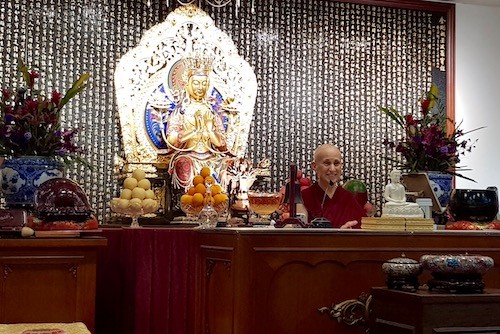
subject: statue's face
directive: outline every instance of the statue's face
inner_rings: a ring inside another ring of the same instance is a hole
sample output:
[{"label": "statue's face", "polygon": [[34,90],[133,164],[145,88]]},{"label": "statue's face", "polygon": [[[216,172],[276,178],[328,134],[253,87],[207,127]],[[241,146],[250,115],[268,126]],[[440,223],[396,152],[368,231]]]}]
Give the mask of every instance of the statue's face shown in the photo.
[{"label": "statue's face", "polygon": [[399,183],[401,178],[401,174],[398,172],[394,171],[390,174],[391,180],[391,182],[394,183]]},{"label": "statue's face", "polygon": [[207,90],[208,90],[209,82],[208,76],[204,75],[192,75],[189,79],[187,84],[186,87],[188,93],[191,98],[197,101],[202,101],[205,97]]}]

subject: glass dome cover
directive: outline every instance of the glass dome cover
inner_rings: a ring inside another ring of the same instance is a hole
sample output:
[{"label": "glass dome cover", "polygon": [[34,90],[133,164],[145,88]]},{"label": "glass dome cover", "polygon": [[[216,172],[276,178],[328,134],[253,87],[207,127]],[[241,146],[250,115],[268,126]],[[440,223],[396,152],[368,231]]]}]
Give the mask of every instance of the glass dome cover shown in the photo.
[{"label": "glass dome cover", "polygon": [[85,194],[79,184],[72,180],[65,178],[53,178],[41,184],[35,194],[35,214],[38,218],[46,221],[67,220],[85,221],[91,217],[93,211]]}]

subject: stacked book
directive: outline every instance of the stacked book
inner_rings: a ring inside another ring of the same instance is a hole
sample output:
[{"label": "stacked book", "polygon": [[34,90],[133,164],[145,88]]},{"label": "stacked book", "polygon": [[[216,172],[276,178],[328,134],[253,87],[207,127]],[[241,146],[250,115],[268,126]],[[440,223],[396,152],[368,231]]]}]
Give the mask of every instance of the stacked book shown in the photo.
[{"label": "stacked book", "polygon": [[429,218],[416,218],[394,217],[363,217],[362,220],[361,228],[367,230],[390,231],[434,231],[434,220]]}]

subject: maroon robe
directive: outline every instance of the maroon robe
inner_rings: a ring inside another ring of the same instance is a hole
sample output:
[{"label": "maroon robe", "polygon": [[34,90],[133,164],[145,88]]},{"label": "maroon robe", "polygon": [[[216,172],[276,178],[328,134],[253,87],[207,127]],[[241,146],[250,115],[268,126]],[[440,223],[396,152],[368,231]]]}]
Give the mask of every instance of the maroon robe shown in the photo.
[{"label": "maroon robe", "polygon": [[352,228],[361,228],[361,217],[366,216],[365,210],[359,204],[351,193],[339,185],[331,198],[326,195],[323,205],[322,203],[325,193],[321,188],[317,182],[316,182],[302,191],[302,197],[306,208],[308,212],[308,217],[309,221],[313,220],[314,218],[323,217],[332,222],[332,227],[338,228],[345,224],[346,222],[354,220],[358,221],[358,224]]}]

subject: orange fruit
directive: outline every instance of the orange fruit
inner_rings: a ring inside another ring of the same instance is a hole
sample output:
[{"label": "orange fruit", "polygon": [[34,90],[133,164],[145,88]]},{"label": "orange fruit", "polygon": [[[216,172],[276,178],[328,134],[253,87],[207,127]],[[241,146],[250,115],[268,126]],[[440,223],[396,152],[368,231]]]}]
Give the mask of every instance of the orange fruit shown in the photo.
[{"label": "orange fruit", "polygon": [[204,179],[204,183],[207,184],[211,185],[215,184],[215,181],[214,177],[213,177],[209,175],[210,176],[206,176]]},{"label": "orange fruit", "polygon": [[206,190],[206,188],[204,184],[202,183],[200,183],[196,185],[195,189],[195,193],[205,194]]},{"label": "orange fruit", "polygon": [[200,172],[200,177],[201,175],[204,179],[205,178],[211,174],[211,172],[210,168],[205,166],[205,167],[202,168]]},{"label": "orange fruit", "polygon": [[197,192],[196,191],[195,187],[191,187],[188,191],[187,194],[192,196],[193,195]]},{"label": "orange fruit", "polygon": [[200,175],[196,175],[193,179],[193,185],[196,186],[199,184],[203,183],[205,178]]},{"label": "orange fruit", "polygon": [[192,205],[195,207],[203,205],[204,197],[201,193],[197,193],[192,196]]},{"label": "orange fruit", "polygon": [[184,195],[182,195],[180,199],[181,204],[186,205],[190,205],[192,204],[193,196],[186,194]]},{"label": "orange fruit", "polygon": [[220,185],[216,184],[215,184],[211,187],[212,195],[216,195],[221,193],[222,191],[222,189]]},{"label": "orange fruit", "polygon": [[216,194],[218,195],[214,195],[214,205],[216,205],[224,202],[225,201],[229,200],[228,199],[227,195],[223,194]]}]

